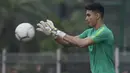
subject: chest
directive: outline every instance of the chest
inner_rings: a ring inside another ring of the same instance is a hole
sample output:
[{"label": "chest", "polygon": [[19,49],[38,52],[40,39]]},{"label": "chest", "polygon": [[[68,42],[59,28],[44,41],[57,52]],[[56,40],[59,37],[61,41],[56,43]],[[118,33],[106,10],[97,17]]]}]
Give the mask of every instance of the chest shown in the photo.
[{"label": "chest", "polygon": [[89,37],[96,34],[97,31],[93,29],[89,31],[87,35],[87,37]]}]

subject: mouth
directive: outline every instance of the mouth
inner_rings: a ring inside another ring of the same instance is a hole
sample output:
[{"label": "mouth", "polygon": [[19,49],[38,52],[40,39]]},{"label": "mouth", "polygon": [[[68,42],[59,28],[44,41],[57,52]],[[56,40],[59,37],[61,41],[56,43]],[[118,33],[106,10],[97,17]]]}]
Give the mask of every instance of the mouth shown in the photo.
[{"label": "mouth", "polygon": [[87,24],[89,24],[89,21],[86,21]]}]

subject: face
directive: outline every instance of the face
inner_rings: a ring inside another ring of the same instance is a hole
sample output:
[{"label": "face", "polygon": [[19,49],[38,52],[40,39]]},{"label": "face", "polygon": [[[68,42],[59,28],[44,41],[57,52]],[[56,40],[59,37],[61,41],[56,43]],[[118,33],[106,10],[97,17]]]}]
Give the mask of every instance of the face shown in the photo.
[{"label": "face", "polygon": [[85,19],[87,23],[90,27],[92,27],[96,26],[99,16],[97,12],[93,12],[92,10],[86,10],[86,18]]}]

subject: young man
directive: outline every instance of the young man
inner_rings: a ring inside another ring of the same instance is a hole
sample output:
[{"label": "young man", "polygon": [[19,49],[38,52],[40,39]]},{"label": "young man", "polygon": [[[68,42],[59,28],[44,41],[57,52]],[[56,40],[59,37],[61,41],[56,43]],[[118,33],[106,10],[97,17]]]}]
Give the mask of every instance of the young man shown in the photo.
[{"label": "young man", "polygon": [[87,22],[92,28],[86,30],[81,34],[77,36],[72,36],[65,33],[61,31],[54,27],[53,21],[47,20],[47,22],[42,21],[36,25],[40,27],[36,29],[39,31],[41,31],[47,35],[51,35],[55,37],[58,42],[62,44],[68,44],[74,45],[80,47],[85,47],[89,49],[90,60],[90,64],[92,73],[115,73],[114,68],[113,60],[113,56],[114,46],[113,48],[114,43],[114,39],[113,34],[109,28],[104,24],[103,20],[104,12],[104,8],[101,4],[97,3],[93,3],[93,4],[88,5],[85,7],[86,11],[86,19],[85,19]]}]

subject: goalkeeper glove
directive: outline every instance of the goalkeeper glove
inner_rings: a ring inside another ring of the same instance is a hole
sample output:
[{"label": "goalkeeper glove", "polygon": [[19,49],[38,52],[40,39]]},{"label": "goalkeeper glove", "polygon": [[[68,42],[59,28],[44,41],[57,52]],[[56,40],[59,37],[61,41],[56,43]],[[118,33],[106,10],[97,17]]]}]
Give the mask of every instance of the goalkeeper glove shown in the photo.
[{"label": "goalkeeper glove", "polygon": [[62,38],[66,35],[66,33],[57,29],[54,25],[54,23],[50,20],[47,19],[46,25],[49,26],[45,29],[51,30],[52,35],[56,37],[58,36]]},{"label": "goalkeeper glove", "polygon": [[50,35],[52,33],[50,31],[52,30],[50,29],[51,30],[47,29],[47,27],[46,22],[42,21],[39,21],[41,22],[37,24],[38,28],[35,30],[42,32],[47,35]]}]

